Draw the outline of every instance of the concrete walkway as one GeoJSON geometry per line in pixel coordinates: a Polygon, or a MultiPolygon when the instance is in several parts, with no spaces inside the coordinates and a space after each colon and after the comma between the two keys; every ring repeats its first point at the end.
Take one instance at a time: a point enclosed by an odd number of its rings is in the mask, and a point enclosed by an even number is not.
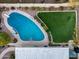
{"type": "MultiPolygon", "coordinates": [[[[1,4],[0,2],[0,7],[3,6],[10,7],[14,6],[15,7],[47,7],[54,6],[55,7],[64,6],[62,7],[73,6],[69,3],[63,3],[53,4],[47,3],[49,4],[42,3],[44,4],[38,3],[34,3],[36,4],[32,3],[28,4],[30,3],[25,4],[27,3],[19,3],[15,4],[9,3],[3,3],[1,4]]],[[[76,5],[79,5],[79,2],[77,2],[76,5]]]]}
{"type": "Polygon", "coordinates": [[[65,3],[57,4],[38,4],[40,3],[36,4],[30,3],[31,4],[27,3],[28,4],[25,3],[21,4],[23,3],[18,4],[20,3],[14,4],[7,3],[5,4],[6,3],[2,4],[4,3],[0,4],[0,6],[10,7],[14,6],[15,7],[48,7],[52,6],[57,7],[62,6],[66,7],[64,6],[69,6],[69,3],[65,3]]]}
{"type": "Polygon", "coordinates": [[[15,48],[13,47],[8,47],[10,48],[6,48],[0,55],[0,59],[4,59],[3,58],[8,52],[15,51],[15,48]]]}

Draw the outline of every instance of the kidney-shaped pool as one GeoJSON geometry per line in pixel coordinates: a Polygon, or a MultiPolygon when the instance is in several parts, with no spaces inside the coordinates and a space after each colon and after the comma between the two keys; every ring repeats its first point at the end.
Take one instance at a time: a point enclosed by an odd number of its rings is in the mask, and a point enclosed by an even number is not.
{"type": "Polygon", "coordinates": [[[18,33],[21,39],[21,40],[26,41],[31,41],[29,40],[36,41],[40,41],[44,39],[44,35],[42,31],[40,29],[32,20],[33,19],[28,18],[28,17],[16,12],[11,12],[13,13],[9,14],[8,21],[8,23],[14,30],[15,31],[18,33]]]}

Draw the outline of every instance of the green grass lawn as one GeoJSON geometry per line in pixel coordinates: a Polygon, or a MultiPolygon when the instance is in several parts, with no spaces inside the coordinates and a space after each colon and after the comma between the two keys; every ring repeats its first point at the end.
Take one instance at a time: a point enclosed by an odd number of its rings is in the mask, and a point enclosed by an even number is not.
{"type": "Polygon", "coordinates": [[[48,27],[52,34],[53,40],[55,43],[65,43],[69,41],[70,40],[72,40],[74,35],[76,22],[76,13],[74,12],[41,12],[36,15],[48,26],[46,27],[48,27]]]}
{"type": "Polygon", "coordinates": [[[6,45],[11,42],[12,42],[12,41],[9,35],[8,34],[4,32],[0,32],[0,46],[2,46],[6,45]]]}

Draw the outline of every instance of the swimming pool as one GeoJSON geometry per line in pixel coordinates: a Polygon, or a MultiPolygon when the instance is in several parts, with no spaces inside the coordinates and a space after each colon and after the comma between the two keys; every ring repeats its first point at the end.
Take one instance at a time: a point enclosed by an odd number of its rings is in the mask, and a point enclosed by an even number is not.
{"type": "Polygon", "coordinates": [[[36,24],[27,17],[26,17],[23,15],[16,12],[14,12],[10,14],[8,20],[8,24],[13,27],[14,30],[18,33],[19,33],[20,38],[24,41],[30,41],[28,40],[36,41],[40,41],[44,39],[44,35],[41,30],[40,30],[36,24]]]}
{"type": "Polygon", "coordinates": [[[17,46],[22,46],[20,45],[25,46],[47,46],[49,43],[48,34],[47,33],[43,28],[40,23],[37,23],[39,22],[35,20],[32,16],[25,12],[18,10],[9,10],[11,11],[3,12],[2,15],[4,22],[4,24],[11,34],[12,36],[13,37],[17,39],[17,42],[15,43],[10,43],[10,45],[17,46]]]}

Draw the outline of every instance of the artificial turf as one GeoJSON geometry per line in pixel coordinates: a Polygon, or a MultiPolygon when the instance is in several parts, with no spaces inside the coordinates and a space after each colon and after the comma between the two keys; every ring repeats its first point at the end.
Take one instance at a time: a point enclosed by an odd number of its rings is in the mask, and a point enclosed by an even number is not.
{"type": "Polygon", "coordinates": [[[67,43],[68,41],[73,39],[74,32],[75,30],[76,18],[76,14],[73,10],[73,12],[39,12],[37,15],[47,26],[51,32],[53,39],[54,42],[57,43],[67,43]]]}

